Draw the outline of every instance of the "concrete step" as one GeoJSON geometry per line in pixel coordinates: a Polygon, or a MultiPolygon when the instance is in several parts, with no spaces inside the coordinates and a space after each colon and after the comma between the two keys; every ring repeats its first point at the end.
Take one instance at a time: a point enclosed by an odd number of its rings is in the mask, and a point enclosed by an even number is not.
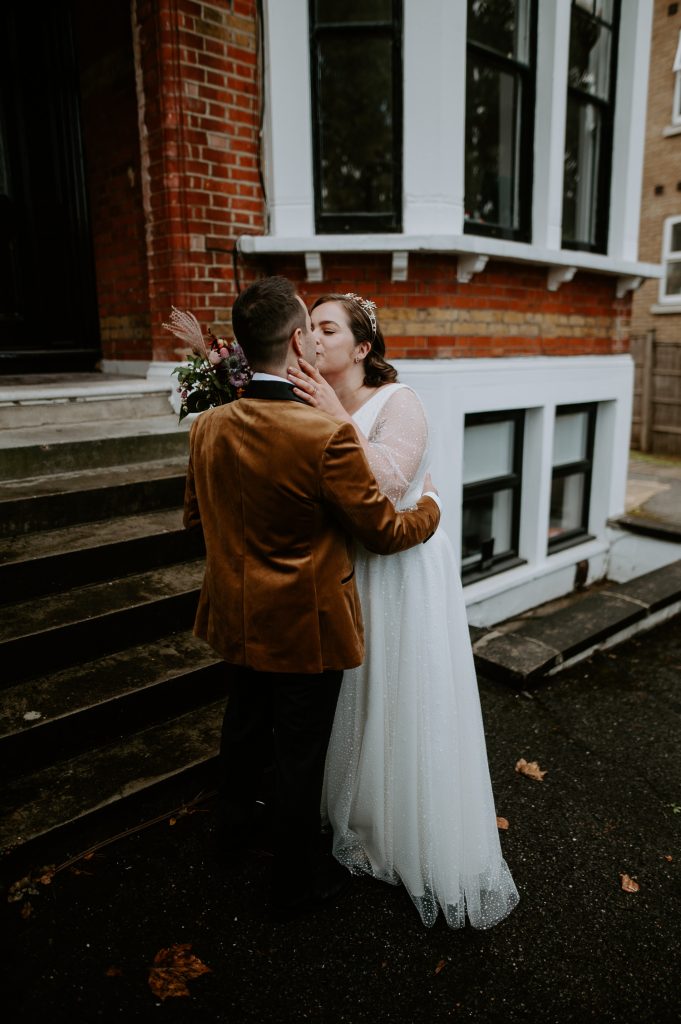
{"type": "Polygon", "coordinates": [[[72,824],[88,818],[170,781],[177,787],[183,778],[202,768],[201,779],[215,765],[219,746],[221,725],[225,702],[220,700],[170,720],[124,737],[119,741],[87,751],[69,760],[61,761],[10,781],[4,785],[0,801],[0,851],[9,852],[45,836],[52,837],[72,824]]]}
{"type": "Polygon", "coordinates": [[[105,419],[133,419],[167,415],[171,409],[169,385],[149,382],[146,378],[97,373],[27,375],[0,377],[0,430],[97,421],[105,419]]]}
{"type": "Polygon", "coordinates": [[[6,779],[75,756],[83,751],[115,740],[165,719],[226,697],[225,665],[204,642],[185,630],[21,683],[0,692],[0,758],[6,779]]]}
{"type": "Polygon", "coordinates": [[[0,685],[9,686],[14,682],[82,662],[173,631],[189,628],[193,621],[203,574],[203,560],[195,560],[44,596],[5,606],[0,623],[0,657],[3,667],[0,685]]]}
{"type": "Polygon", "coordinates": [[[681,544],[681,508],[678,508],[675,519],[669,518],[654,518],[644,513],[629,513],[609,520],[608,525],[642,536],[673,543],[681,544]]]}
{"type": "Polygon", "coordinates": [[[0,537],[12,537],[40,530],[65,527],[70,525],[154,510],[182,506],[188,455],[184,452],[180,457],[92,469],[13,480],[0,481],[0,537]]]}
{"type": "Polygon", "coordinates": [[[71,588],[201,557],[205,553],[201,533],[185,531],[182,525],[182,509],[169,509],[138,515],[111,518],[103,522],[90,522],[62,528],[0,539],[0,603],[21,601],[62,589],[66,580],[71,588]]]}
{"type": "Polygon", "coordinates": [[[614,646],[633,635],[681,613],[681,559],[622,584],[606,583],[583,593],[578,592],[556,603],[560,605],[555,611],[539,606],[527,615],[490,628],[470,627],[477,671],[482,675],[509,683],[523,689],[591,655],[595,650],[614,646]]]}
{"type": "Polygon", "coordinates": [[[180,426],[174,413],[162,416],[153,416],[139,421],[119,420],[103,421],[45,427],[30,427],[0,431],[0,480],[13,480],[144,462],[154,460],[187,457],[189,424],[184,422],[180,426]]]}

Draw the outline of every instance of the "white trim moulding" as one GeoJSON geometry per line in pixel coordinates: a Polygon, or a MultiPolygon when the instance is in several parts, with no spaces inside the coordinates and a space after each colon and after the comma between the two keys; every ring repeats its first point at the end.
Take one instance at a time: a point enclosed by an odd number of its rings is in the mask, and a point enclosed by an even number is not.
{"type": "Polygon", "coordinates": [[[560,267],[555,267],[549,270],[547,276],[547,289],[552,292],[556,292],[562,284],[570,282],[574,277],[577,271],[577,266],[564,266],[560,267]]]}
{"type": "Polygon", "coordinates": [[[315,253],[321,256],[325,253],[445,253],[461,256],[475,255],[529,265],[539,265],[549,268],[574,267],[578,270],[589,271],[619,277],[662,278],[663,270],[660,264],[622,260],[608,255],[568,250],[553,250],[528,244],[479,236],[436,234],[425,235],[389,234],[380,234],[287,236],[265,235],[243,235],[237,241],[239,251],[246,255],[269,254],[298,254],[315,253]]]}
{"type": "Polygon", "coordinates": [[[469,283],[474,275],[482,272],[488,263],[489,256],[472,254],[470,255],[459,255],[457,263],[457,280],[461,283],[469,283]]]}

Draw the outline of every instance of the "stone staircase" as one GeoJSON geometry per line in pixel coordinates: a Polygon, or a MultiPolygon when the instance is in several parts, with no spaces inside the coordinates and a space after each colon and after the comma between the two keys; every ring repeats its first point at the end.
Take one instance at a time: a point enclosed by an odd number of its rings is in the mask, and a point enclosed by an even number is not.
{"type": "Polygon", "coordinates": [[[0,749],[5,781],[1,799],[0,850],[24,852],[76,832],[97,839],[134,820],[149,799],[169,808],[212,781],[225,696],[224,671],[212,651],[190,634],[204,565],[200,540],[182,530],[181,513],[187,453],[187,430],[170,410],[167,388],[92,375],[93,380],[0,387],[0,679],[0,749]]]}

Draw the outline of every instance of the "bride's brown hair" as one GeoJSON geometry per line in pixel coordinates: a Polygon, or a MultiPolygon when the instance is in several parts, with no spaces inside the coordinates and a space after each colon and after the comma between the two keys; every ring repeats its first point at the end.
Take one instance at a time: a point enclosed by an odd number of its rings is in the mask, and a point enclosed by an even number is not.
{"type": "Polygon", "coordinates": [[[364,385],[375,388],[387,383],[392,383],[398,380],[397,370],[385,360],[385,340],[374,312],[372,317],[359,298],[348,294],[329,293],[316,298],[311,310],[326,302],[335,302],[341,305],[347,314],[350,328],[356,344],[370,342],[371,348],[364,361],[364,385]]]}

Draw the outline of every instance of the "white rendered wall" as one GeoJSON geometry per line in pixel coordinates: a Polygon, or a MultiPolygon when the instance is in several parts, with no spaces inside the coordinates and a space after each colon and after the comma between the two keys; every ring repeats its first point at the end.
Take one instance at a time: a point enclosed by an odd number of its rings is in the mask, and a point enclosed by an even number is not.
{"type": "Polygon", "coordinates": [[[519,554],[527,563],[464,587],[470,622],[486,626],[572,591],[576,563],[585,559],[589,561],[589,582],[606,574],[611,536],[606,520],[624,512],[634,364],[629,356],[585,356],[411,361],[396,361],[401,380],[414,388],[423,400],[430,423],[433,478],[444,502],[442,525],[452,541],[458,559],[460,551],[464,422],[467,413],[526,409],[524,440],[519,554]],[[593,539],[548,555],[547,540],[555,410],[557,405],[599,402],[595,439],[589,529],[593,539]]]}

